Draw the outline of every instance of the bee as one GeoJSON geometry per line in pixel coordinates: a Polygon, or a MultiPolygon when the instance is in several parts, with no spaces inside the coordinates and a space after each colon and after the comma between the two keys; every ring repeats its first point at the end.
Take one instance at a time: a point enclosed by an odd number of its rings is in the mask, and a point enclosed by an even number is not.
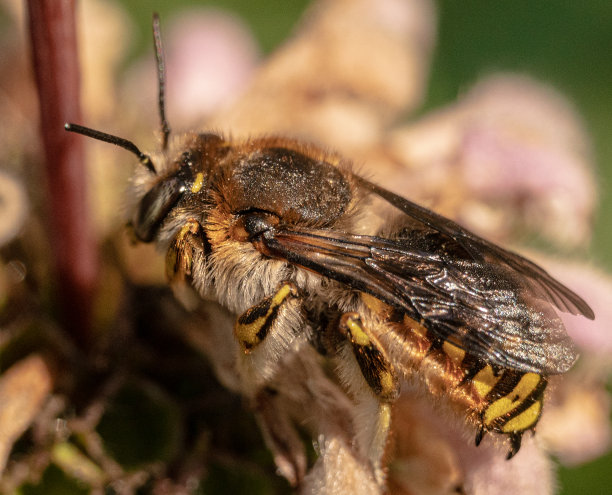
{"type": "Polygon", "coordinates": [[[159,244],[166,252],[166,272],[171,286],[179,293],[188,286],[205,299],[213,299],[235,315],[235,325],[227,334],[238,341],[244,379],[252,389],[264,389],[288,353],[296,352],[295,342],[301,339],[337,364],[338,372],[351,394],[376,402],[371,426],[360,438],[378,474],[391,421],[390,406],[399,395],[401,381],[419,379],[433,394],[446,396],[475,428],[477,446],[488,431],[509,439],[508,460],[520,450],[522,434],[533,431],[541,415],[548,376],[568,372],[578,355],[555,310],[594,318],[594,313],[585,301],[532,262],[474,234],[453,221],[385,189],[353,172],[351,163],[335,153],[290,138],[273,136],[234,141],[216,133],[194,132],[172,137],[164,113],[164,67],[158,18],[154,16],[154,37],[158,67],[159,103],[163,139],[161,152],[148,156],[129,140],[74,124],[65,124],[68,130],[127,149],[139,159],[132,190],[133,206],[129,223],[138,241],[159,244]]]}

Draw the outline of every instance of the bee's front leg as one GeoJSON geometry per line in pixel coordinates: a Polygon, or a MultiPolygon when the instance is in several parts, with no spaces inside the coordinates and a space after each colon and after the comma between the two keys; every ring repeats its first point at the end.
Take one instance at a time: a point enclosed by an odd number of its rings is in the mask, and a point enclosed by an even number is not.
{"type": "Polygon", "coordinates": [[[399,381],[393,366],[381,344],[368,326],[357,313],[346,313],[341,316],[338,325],[339,332],[347,339],[339,351],[339,370],[341,377],[346,383],[356,400],[358,409],[355,415],[359,447],[372,464],[377,481],[382,484],[385,478],[382,463],[391,422],[391,404],[399,395],[399,381]]]}
{"type": "Polygon", "coordinates": [[[166,274],[168,282],[176,297],[187,309],[192,310],[200,304],[201,299],[193,287],[194,267],[200,264],[208,248],[206,236],[200,223],[194,219],[189,219],[173,239],[166,254],[166,274]]]}

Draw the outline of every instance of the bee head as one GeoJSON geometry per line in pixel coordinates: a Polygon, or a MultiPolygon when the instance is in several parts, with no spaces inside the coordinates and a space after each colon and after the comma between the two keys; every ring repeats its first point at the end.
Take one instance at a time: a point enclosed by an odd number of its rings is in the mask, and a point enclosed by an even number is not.
{"type": "MultiPolygon", "coordinates": [[[[185,147],[179,152],[177,158],[166,158],[173,156],[173,151],[168,149],[170,130],[165,113],[165,67],[158,14],[153,14],[153,33],[159,90],[158,99],[162,139],[162,166],[156,166],[150,155],[143,153],[133,142],[117,136],[72,123],[66,123],[64,127],[68,131],[80,134],[124,148],[137,156],[140,164],[144,167],[147,185],[139,200],[132,217],[130,223],[138,240],[145,242],[153,241],[161,226],[170,212],[175,207],[186,191],[193,189],[195,180],[199,180],[198,187],[202,188],[203,176],[193,172],[201,158],[201,139],[196,139],[194,145],[185,147]]],[[[188,135],[182,141],[194,142],[193,135],[188,135]]]]}
{"type": "Polygon", "coordinates": [[[266,231],[278,225],[321,227],[330,225],[344,213],[351,199],[351,189],[346,176],[339,168],[340,158],[311,146],[280,138],[262,138],[234,143],[224,141],[219,135],[191,133],[169,140],[170,130],[165,113],[165,68],[158,17],[154,14],[153,31],[159,91],[158,98],[162,143],[160,152],[152,156],[143,153],[132,141],[76,124],[65,124],[66,130],[122,147],[137,156],[141,169],[135,174],[132,198],[134,202],[129,222],[137,239],[142,242],[162,241],[182,226],[185,220],[203,221],[214,205],[223,204],[221,215],[211,222],[225,225],[231,239],[241,242],[254,242],[266,231]]]}
{"type": "Polygon", "coordinates": [[[140,172],[135,177],[135,197],[137,201],[132,210],[130,224],[137,239],[142,242],[150,242],[154,240],[164,221],[181,200],[187,191],[191,189],[195,180],[194,165],[199,158],[197,150],[187,149],[178,153],[176,158],[164,166],[159,172],[154,174],[140,172]]]}

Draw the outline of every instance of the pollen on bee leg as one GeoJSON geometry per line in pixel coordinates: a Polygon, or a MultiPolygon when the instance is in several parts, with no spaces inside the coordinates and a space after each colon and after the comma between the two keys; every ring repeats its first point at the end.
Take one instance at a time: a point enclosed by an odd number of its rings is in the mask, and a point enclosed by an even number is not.
{"type": "Polygon", "coordinates": [[[191,188],[191,193],[195,193],[199,192],[202,188],[204,184],[204,175],[202,172],[198,172],[196,175],[195,179],[191,188]]]}

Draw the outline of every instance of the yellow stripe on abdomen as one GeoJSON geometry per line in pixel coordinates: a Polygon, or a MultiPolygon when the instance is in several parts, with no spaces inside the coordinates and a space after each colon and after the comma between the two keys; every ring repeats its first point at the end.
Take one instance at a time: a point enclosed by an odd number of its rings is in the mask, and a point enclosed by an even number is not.
{"type": "Polygon", "coordinates": [[[528,408],[508,421],[500,430],[504,433],[510,433],[527,430],[535,425],[540,417],[542,406],[541,398],[528,408]]]}
{"type": "Polygon", "coordinates": [[[501,375],[497,376],[496,375],[493,369],[490,365],[487,365],[477,373],[472,380],[473,385],[476,391],[481,398],[485,398],[486,396],[500,380],[501,375]]]}
{"type": "Polygon", "coordinates": [[[458,366],[461,364],[466,354],[465,350],[464,350],[453,344],[448,341],[444,341],[442,348],[445,353],[451,360],[453,362],[458,366]]]}
{"type": "Polygon", "coordinates": [[[534,408],[530,414],[524,414],[542,401],[540,396],[535,404],[512,418],[511,412],[521,405],[526,399],[540,384],[543,379],[540,375],[533,373],[526,373],[521,378],[516,386],[508,393],[488,406],[484,412],[483,421],[485,426],[489,427],[499,420],[504,420],[510,416],[509,420],[504,422],[502,431],[506,431],[506,425],[514,420],[524,426],[510,431],[514,431],[526,429],[533,425],[539,416],[539,409],[534,417],[534,412],[539,408],[534,408]],[[531,422],[525,420],[532,418],[531,422]]]}

